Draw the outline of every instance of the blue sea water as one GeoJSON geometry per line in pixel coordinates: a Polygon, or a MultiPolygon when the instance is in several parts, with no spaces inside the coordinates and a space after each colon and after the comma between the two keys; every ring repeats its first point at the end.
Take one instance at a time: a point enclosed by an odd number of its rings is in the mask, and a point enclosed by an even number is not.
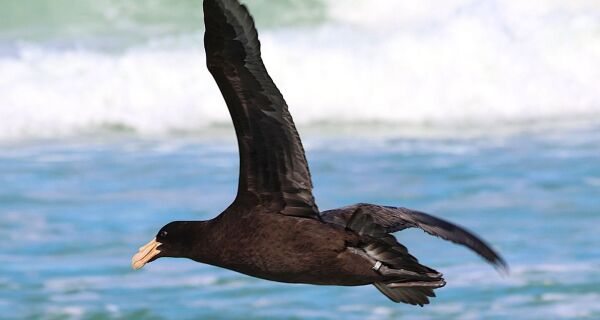
{"type": "Polygon", "coordinates": [[[594,125],[576,128],[548,129],[466,137],[411,138],[393,135],[361,138],[312,132],[305,134],[305,144],[315,183],[315,196],[322,210],[358,202],[397,205],[423,210],[460,224],[480,234],[504,255],[512,271],[503,277],[469,250],[430,236],[416,229],[395,234],[422,262],[443,272],[449,284],[424,308],[391,303],[373,287],[335,287],[281,284],[252,278],[226,270],[181,259],[160,259],[135,272],[130,268],[130,257],[168,221],[187,219],[209,219],[222,211],[234,197],[237,180],[237,149],[232,134],[210,138],[184,137],[165,139],[127,138],[96,140],[59,140],[6,143],[0,149],[0,313],[2,319],[454,319],[600,319],[600,236],[600,128],[594,125]]]}

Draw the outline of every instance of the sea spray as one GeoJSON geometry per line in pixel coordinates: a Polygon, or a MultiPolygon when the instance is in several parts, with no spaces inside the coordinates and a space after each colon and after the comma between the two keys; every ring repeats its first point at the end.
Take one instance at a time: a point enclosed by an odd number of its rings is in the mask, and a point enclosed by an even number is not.
{"type": "MultiPolygon", "coordinates": [[[[474,126],[491,128],[513,123],[600,118],[600,21],[600,7],[592,1],[552,2],[542,6],[530,3],[454,1],[441,3],[426,1],[417,6],[407,1],[380,1],[376,6],[366,1],[314,3],[326,8],[326,17],[321,20],[322,10],[302,11],[306,19],[286,19],[281,17],[285,3],[272,14],[278,16],[278,24],[269,24],[264,1],[248,1],[265,27],[259,30],[263,46],[263,57],[272,76],[288,101],[295,121],[301,126],[324,124],[332,126],[356,123],[397,126],[456,127],[474,126]]],[[[32,40],[18,33],[3,32],[0,59],[0,139],[67,136],[101,130],[115,130],[147,135],[197,131],[216,126],[229,125],[230,120],[218,89],[204,65],[201,19],[190,24],[193,15],[182,15],[179,23],[164,13],[157,20],[134,19],[134,12],[146,12],[144,8],[121,8],[121,14],[114,17],[119,24],[148,34],[144,41],[133,41],[123,47],[107,49],[101,45],[107,41],[108,23],[102,24],[104,32],[81,35],[75,40],[63,33],[64,42],[32,40]]],[[[121,33],[111,29],[111,38],[119,39],[121,33]]],[[[55,30],[72,30],[63,24],[55,30]]],[[[32,28],[39,25],[31,21],[26,23],[32,28]]],[[[290,11],[298,5],[289,1],[290,11]]]]}

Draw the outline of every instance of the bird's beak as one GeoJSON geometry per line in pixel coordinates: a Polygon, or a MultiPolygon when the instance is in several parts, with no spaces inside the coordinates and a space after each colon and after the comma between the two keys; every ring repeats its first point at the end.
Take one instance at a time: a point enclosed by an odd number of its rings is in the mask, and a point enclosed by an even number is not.
{"type": "Polygon", "coordinates": [[[149,262],[161,252],[161,251],[156,248],[162,244],[155,238],[145,245],[140,248],[138,252],[132,258],[132,268],[135,270],[141,269],[143,266],[149,262]]]}

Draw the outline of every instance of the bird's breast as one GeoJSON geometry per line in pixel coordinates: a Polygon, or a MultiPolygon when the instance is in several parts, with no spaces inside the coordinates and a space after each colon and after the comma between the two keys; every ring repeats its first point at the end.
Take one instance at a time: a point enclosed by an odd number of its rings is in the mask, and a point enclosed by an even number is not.
{"type": "Polygon", "coordinates": [[[258,215],[247,218],[241,218],[232,224],[230,221],[226,232],[219,237],[214,237],[224,243],[220,248],[219,259],[213,264],[256,277],[275,281],[286,282],[316,283],[325,274],[339,272],[342,262],[339,256],[346,251],[347,232],[313,219],[297,218],[275,214],[258,215]]]}

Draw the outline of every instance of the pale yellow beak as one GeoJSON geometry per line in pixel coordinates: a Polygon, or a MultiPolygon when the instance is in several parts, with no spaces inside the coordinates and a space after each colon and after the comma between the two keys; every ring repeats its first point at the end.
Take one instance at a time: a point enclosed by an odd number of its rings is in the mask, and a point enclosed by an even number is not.
{"type": "Polygon", "coordinates": [[[156,248],[162,244],[155,239],[153,239],[148,243],[140,248],[138,252],[132,258],[132,269],[136,270],[140,269],[146,264],[154,257],[160,253],[161,251],[156,248]]]}

